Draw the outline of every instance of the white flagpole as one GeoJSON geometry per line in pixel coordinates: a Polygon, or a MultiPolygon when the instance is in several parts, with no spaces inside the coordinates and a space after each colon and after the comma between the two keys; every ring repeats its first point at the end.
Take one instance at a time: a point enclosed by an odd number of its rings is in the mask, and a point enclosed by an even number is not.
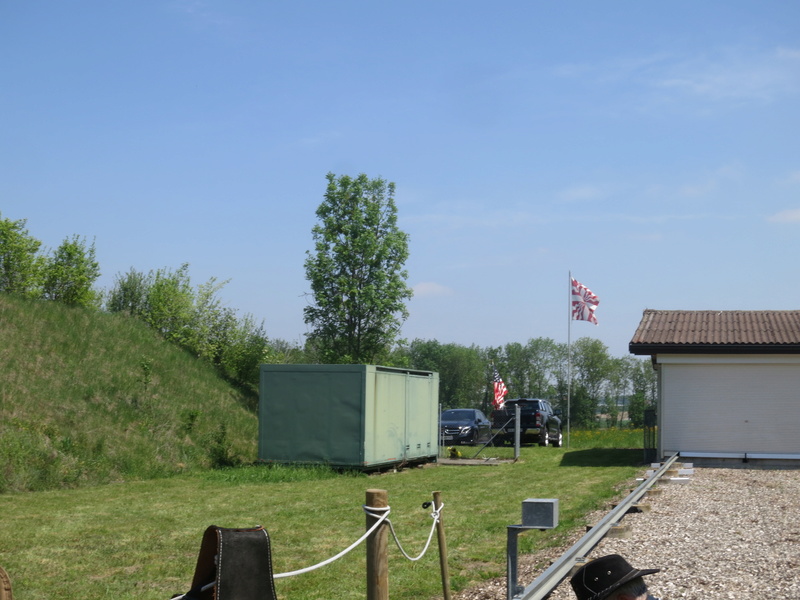
{"type": "Polygon", "coordinates": [[[568,371],[567,376],[568,380],[567,399],[567,448],[570,448],[571,404],[571,339],[572,303],[572,283],[571,270],[568,273],[568,335],[568,371]]]}

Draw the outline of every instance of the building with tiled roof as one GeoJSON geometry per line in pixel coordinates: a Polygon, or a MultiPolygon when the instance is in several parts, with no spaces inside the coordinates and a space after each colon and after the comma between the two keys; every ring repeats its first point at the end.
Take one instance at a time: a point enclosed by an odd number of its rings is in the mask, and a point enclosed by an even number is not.
{"type": "Polygon", "coordinates": [[[637,355],[649,355],[658,374],[657,437],[658,451],[662,457],[680,452],[682,456],[723,461],[800,460],[800,311],[677,311],[648,309],[644,311],[641,321],[629,344],[630,352],[637,355]]]}

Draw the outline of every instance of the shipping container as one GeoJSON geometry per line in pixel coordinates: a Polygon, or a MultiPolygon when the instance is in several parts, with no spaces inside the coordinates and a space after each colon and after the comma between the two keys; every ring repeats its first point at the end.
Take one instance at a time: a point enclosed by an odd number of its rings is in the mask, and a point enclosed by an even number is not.
{"type": "Polygon", "coordinates": [[[372,365],[262,365],[260,373],[259,426],[259,460],[276,463],[323,464],[339,467],[375,469],[393,465],[436,459],[438,452],[438,373],[372,365]]]}

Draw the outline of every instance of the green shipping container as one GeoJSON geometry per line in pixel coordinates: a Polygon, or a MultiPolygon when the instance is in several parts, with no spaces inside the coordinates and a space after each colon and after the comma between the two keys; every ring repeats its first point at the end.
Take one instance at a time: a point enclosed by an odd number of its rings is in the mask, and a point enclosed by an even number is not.
{"type": "Polygon", "coordinates": [[[260,373],[259,431],[259,459],[267,462],[319,464],[370,469],[410,462],[421,462],[436,458],[438,451],[438,373],[369,365],[262,365],[260,373]]]}

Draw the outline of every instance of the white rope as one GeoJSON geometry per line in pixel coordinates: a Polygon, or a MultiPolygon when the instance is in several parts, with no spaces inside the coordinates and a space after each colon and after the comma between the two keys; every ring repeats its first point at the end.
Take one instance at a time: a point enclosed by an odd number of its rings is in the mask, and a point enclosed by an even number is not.
{"type": "Polygon", "coordinates": [[[364,511],[369,515],[378,519],[365,534],[350,546],[335,556],[315,565],[302,569],[290,572],[272,575],[274,579],[294,576],[312,571],[322,567],[335,561],[347,554],[361,543],[381,525],[388,518],[390,511],[390,507],[380,508],[369,507],[363,506],[364,511]],[[380,511],[384,513],[381,517],[369,511],[380,511]]]}
{"type": "MultiPolygon", "coordinates": [[[[395,542],[403,555],[410,561],[417,561],[425,555],[430,544],[444,504],[434,509],[431,514],[433,522],[428,539],[421,553],[417,557],[411,558],[403,548],[391,522],[388,518],[391,511],[390,507],[372,507],[362,506],[365,513],[377,519],[375,523],[358,540],[336,555],[315,565],[294,571],[272,575],[274,579],[289,577],[309,572],[327,565],[346,555],[370,536],[384,521],[388,522],[391,531],[395,542]],[[379,515],[375,513],[384,513],[379,515]]],[[[202,587],[203,591],[214,586],[216,582],[212,582],[202,587]]],[[[172,600],[180,600],[186,596],[181,594],[172,600]]]]}
{"type": "Polygon", "coordinates": [[[430,544],[437,524],[439,520],[439,514],[445,504],[441,504],[439,507],[434,509],[431,514],[433,521],[430,533],[427,541],[422,551],[418,556],[413,558],[406,553],[402,546],[390,520],[388,521],[394,539],[396,544],[405,558],[412,562],[420,560],[426,553],[430,544]]]}

